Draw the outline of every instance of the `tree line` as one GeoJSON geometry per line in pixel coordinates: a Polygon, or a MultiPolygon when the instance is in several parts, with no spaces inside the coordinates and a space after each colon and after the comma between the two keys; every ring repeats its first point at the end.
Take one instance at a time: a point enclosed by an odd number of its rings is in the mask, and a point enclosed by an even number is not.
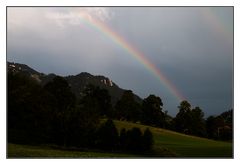
{"type": "Polygon", "coordinates": [[[84,91],[84,96],[80,99],[76,98],[66,80],[60,76],[56,76],[53,80],[42,86],[29,76],[19,73],[8,73],[8,91],[7,132],[8,142],[27,144],[55,144],[64,147],[75,147],[91,149],[99,149],[113,151],[135,152],[142,153],[151,150],[153,143],[153,135],[149,129],[142,131],[138,128],[126,129],[124,128],[118,131],[112,119],[114,118],[113,109],[111,103],[111,99],[107,91],[91,85],[87,86],[84,91]]]}
{"type": "Polygon", "coordinates": [[[160,97],[151,94],[140,103],[136,102],[132,91],[126,90],[119,101],[113,106],[111,103],[111,98],[107,90],[91,85],[86,86],[82,97],[78,98],[71,92],[71,88],[66,80],[60,76],[56,76],[53,80],[42,86],[32,78],[23,74],[10,72],[8,75],[8,109],[7,113],[8,125],[8,141],[18,143],[40,143],[55,144],[66,147],[71,146],[87,148],[96,148],[114,151],[129,151],[133,152],[150,150],[154,142],[151,131],[146,129],[143,133],[139,128],[117,130],[111,119],[124,120],[151,126],[174,130],[182,133],[210,138],[222,140],[232,140],[232,110],[227,111],[217,116],[211,116],[204,120],[204,114],[200,107],[194,107],[193,109],[188,101],[182,101],[178,107],[179,111],[175,117],[168,116],[167,111],[163,111],[163,103],[160,97]],[[103,123],[101,119],[110,119],[103,123]]]}
{"type": "Polygon", "coordinates": [[[150,95],[142,101],[142,104],[137,103],[134,99],[133,91],[125,91],[121,99],[117,103],[114,109],[115,111],[115,117],[119,120],[124,120],[143,123],[143,124],[168,129],[187,134],[192,135],[204,137],[219,140],[232,140],[233,135],[233,131],[232,121],[233,111],[231,110],[222,113],[222,114],[215,116],[210,116],[205,119],[204,117],[204,113],[201,108],[197,106],[192,108],[191,104],[187,100],[182,101],[178,107],[178,112],[175,117],[171,117],[171,116],[167,114],[167,111],[163,111],[163,105],[162,101],[160,97],[154,95],[150,95]]]}

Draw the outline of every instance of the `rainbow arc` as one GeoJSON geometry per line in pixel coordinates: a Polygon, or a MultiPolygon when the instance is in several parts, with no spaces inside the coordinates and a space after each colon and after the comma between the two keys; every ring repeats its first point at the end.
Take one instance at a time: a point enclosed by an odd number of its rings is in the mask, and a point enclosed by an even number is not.
{"type": "Polygon", "coordinates": [[[156,77],[171,93],[175,98],[179,101],[185,100],[185,98],[178,90],[169,80],[153,63],[149,61],[143,53],[131,44],[121,36],[113,30],[108,26],[102,22],[96,19],[92,18],[91,19],[87,18],[83,18],[83,21],[90,26],[95,29],[99,31],[109,38],[111,40],[117,45],[123,49],[130,55],[136,59],[138,61],[156,77]]]}

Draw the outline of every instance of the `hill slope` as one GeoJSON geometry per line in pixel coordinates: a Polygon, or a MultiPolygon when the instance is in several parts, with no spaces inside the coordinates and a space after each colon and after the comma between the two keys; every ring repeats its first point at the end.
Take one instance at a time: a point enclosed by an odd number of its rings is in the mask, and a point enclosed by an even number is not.
{"type": "MultiPolygon", "coordinates": [[[[81,95],[86,86],[89,84],[108,90],[109,93],[111,97],[113,105],[120,99],[125,90],[121,88],[110,79],[107,77],[99,75],[94,76],[89,73],[85,72],[76,75],[72,75],[64,77],[68,82],[71,87],[72,91],[77,97],[81,97],[83,95],[81,95]]],[[[52,73],[47,75],[39,72],[24,64],[9,62],[7,63],[8,68],[8,72],[13,72],[15,73],[20,72],[29,76],[33,78],[43,85],[52,80],[56,75],[52,73]]],[[[142,100],[140,97],[135,94],[134,93],[135,100],[140,103],[142,100]]]]}
{"type": "Polygon", "coordinates": [[[211,140],[207,139],[183,134],[159,128],[133,123],[122,121],[118,121],[114,120],[115,123],[119,131],[122,128],[130,129],[134,127],[138,127],[144,130],[148,128],[152,131],[155,143],[153,147],[154,155],[137,155],[125,153],[113,153],[101,151],[81,151],[63,150],[55,147],[55,148],[44,146],[34,146],[22,145],[8,144],[8,148],[7,153],[9,158],[14,157],[68,157],[66,158],[75,157],[81,158],[86,157],[100,157],[104,158],[115,157],[129,157],[133,158],[146,157],[177,157],[196,158],[194,157],[203,158],[233,158],[233,148],[232,143],[211,140]]]}
{"type": "Polygon", "coordinates": [[[152,131],[154,138],[155,143],[153,148],[156,152],[160,151],[165,150],[171,153],[176,154],[177,157],[227,157],[231,158],[233,154],[233,150],[232,143],[212,140],[204,138],[197,137],[183,134],[172,131],[154,127],[133,123],[122,121],[114,121],[118,129],[125,128],[139,127],[142,131],[148,128],[152,131]]]}

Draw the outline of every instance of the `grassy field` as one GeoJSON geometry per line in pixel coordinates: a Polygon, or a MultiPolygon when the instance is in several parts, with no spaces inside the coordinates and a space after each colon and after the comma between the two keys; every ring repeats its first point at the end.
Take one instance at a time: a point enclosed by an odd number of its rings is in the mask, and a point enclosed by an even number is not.
{"type": "Polygon", "coordinates": [[[171,131],[153,127],[132,123],[120,121],[114,121],[118,129],[124,128],[129,129],[133,127],[138,127],[143,130],[148,128],[152,131],[154,138],[154,144],[153,148],[154,152],[154,155],[147,155],[143,156],[131,154],[115,153],[111,153],[96,151],[69,151],[53,148],[49,146],[33,146],[12,144],[8,144],[8,157],[11,158],[18,157],[16,158],[27,157],[41,157],[80,158],[128,158],[151,157],[181,157],[192,158],[196,157],[227,158],[231,158],[233,154],[232,151],[232,143],[216,141],[192,136],[186,135],[171,131]]]}
{"type": "Polygon", "coordinates": [[[64,150],[55,148],[48,146],[35,146],[25,145],[13,144],[9,143],[8,146],[8,158],[122,158],[135,157],[139,157],[139,156],[132,154],[114,153],[91,151],[76,151],[64,150]]]}
{"type": "Polygon", "coordinates": [[[154,145],[154,149],[157,153],[157,151],[166,149],[169,152],[173,153],[178,157],[227,157],[231,158],[233,154],[232,152],[233,148],[232,147],[232,143],[228,142],[224,142],[211,140],[207,139],[183,134],[168,130],[152,127],[147,126],[138,124],[125,122],[121,121],[114,121],[118,129],[125,128],[139,127],[143,130],[147,128],[148,128],[152,131],[154,138],[155,143],[154,145]]]}

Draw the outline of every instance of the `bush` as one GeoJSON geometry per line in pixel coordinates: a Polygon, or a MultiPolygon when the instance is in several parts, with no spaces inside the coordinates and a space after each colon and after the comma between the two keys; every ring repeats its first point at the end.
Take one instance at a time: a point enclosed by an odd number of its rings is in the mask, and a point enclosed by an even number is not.
{"type": "Polygon", "coordinates": [[[144,132],[144,134],[142,134],[141,130],[138,128],[135,127],[130,130],[126,131],[125,128],[121,130],[120,135],[120,149],[132,152],[142,152],[148,150],[150,150],[153,144],[153,136],[150,130],[148,129],[147,128],[144,132]]]}
{"type": "Polygon", "coordinates": [[[127,131],[127,136],[126,141],[127,149],[131,151],[138,151],[142,150],[142,133],[140,129],[135,127],[133,128],[132,129],[127,131]]]}
{"type": "Polygon", "coordinates": [[[99,129],[97,133],[97,138],[96,142],[97,146],[101,148],[101,149],[112,150],[116,149],[117,146],[119,141],[119,137],[118,132],[112,120],[107,120],[99,129]]]}
{"type": "Polygon", "coordinates": [[[153,136],[151,131],[147,128],[144,132],[142,140],[143,148],[143,150],[150,150],[152,148],[153,142],[153,136]]]}

